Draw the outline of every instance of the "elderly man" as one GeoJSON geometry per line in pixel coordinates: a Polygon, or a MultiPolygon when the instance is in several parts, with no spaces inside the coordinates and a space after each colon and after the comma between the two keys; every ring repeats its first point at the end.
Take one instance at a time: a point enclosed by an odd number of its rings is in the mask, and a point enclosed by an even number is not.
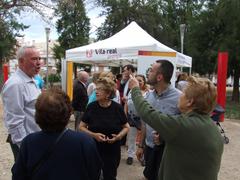
{"type": "Polygon", "coordinates": [[[74,81],[73,92],[72,106],[74,110],[75,124],[75,130],[77,130],[79,129],[79,125],[84,112],[85,112],[88,101],[88,96],[86,86],[89,78],[89,74],[85,71],[80,71],[76,80],[74,81]]]}
{"type": "Polygon", "coordinates": [[[34,76],[39,73],[41,64],[40,61],[41,60],[39,51],[35,47],[31,46],[25,46],[18,49],[17,56],[19,68],[17,70],[7,81],[3,86],[2,95],[4,110],[4,122],[9,134],[8,141],[10,143],[13,153],[15,161],[19,152],[19,148],[24,137],[31,133],[41,130],[35,122],[34,118],[35,114],[35,103],[37,98],[41,92],[38,88],[34,80],[34,76]]]}

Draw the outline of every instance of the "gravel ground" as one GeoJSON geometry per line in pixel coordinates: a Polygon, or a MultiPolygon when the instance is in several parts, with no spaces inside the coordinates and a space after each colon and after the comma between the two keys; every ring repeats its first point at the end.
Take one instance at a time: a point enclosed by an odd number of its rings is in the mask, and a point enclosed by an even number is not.
{"type": "MultiPolygon", "coordinates": [[[[230,140],[229,144],[225,145],[222,161],[221,167],[219,175],[219,180],[240,180],[240,121],[234,120],[227,120],[221,125],[225,128],[226,133],[230,140]]],[[[0,99],[0,158],[0,180],[11,180],[11,172],[10,170],[12,166],[13,162],[13,156],[9,144],[4,141],[6,141],[7,133],[2,120],[2,105],[0,99]]],[[[140,180],[144,179],[142,173],[143,167],[138,163],[136,159],[134,159],[134,163],[130,166],[125,164],[127,156],[125,146],[122,149],[122,158],[118,172],[118,180],[140,180]]],[[[72,127],[72,122],[70,122],[70,127],[72,127]]]]}

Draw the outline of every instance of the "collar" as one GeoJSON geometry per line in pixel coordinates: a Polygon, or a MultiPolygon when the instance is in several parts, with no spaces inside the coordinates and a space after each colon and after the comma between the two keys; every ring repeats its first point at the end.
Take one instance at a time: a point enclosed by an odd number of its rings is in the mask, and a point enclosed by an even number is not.
{"type": "Polygon", "coordinates": [[[32,76],[32,78],[30,77],[24,72],[19,68],[18,68],[16,72],[21,78],[24,82],[28,83],[31,82],[35,82],[33,78],[32,76]]]}
{"type": "Polygon", "coordinates": [[[85,88],[86,86],[87,85],[83,82],[79,80],[78,80],[85,88]]]}
{"type": "Polygon", "coordinates": [[[165,90],[158,94],[156,90],[154,88],[154,92],[157,97],[161,97],[167,94],[168,94],[169,91],[172,87],[171,83],[165,90]]]}

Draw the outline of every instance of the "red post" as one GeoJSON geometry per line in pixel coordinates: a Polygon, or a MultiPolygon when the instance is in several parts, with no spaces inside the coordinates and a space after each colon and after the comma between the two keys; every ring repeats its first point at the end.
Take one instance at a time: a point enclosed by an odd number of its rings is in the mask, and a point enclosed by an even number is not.
{"type": "MultiPolygon", "coordinates": [[[[217,99],[217,103],[223,107],[225,110],[226,100],[226,85],[227,73],[228,57],[228,53],[226,52],[219,52],[218,55],[218,67],[217,84],[217,91],[218,95],[217,99]]],[[[222,115],[220,120],[223,121],[224,121],[224,115],[222,115]]]]}
{"type": "Polygon", "coordinates": [[[4,64],[3,67],[3,82],[5,83],[7,81],[8,77],[8,72],[9,68],[8,70],[8,64],[4,64]]]}

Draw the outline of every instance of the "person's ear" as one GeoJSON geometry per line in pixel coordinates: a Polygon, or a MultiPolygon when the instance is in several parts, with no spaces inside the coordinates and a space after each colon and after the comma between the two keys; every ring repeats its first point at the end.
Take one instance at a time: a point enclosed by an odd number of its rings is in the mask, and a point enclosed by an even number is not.
{"type": "Polygon", "coordinates": [[[19,61],[21,64],[24,60],[24,58],[22,56],[20,59],[19,57],[19,61]]]}
{"type": "Polygon", "coordinates": [[[22,63],[23,65],[24,59],[24,58],[19,58],[18,62],[20,66],[22,63]]]}
{"type": "Polygon", "coordinates": [[[192,106],[194,102],[193,98],[187,100],[188,102],[187,101],[187,106],[190,107],[192,106]]]}
{"type": "Polygon", "coordinates": [[[163,75],[162,74],[158,74],[157,77],[157,81],[159,82],[163,79],[163,75]]]}

